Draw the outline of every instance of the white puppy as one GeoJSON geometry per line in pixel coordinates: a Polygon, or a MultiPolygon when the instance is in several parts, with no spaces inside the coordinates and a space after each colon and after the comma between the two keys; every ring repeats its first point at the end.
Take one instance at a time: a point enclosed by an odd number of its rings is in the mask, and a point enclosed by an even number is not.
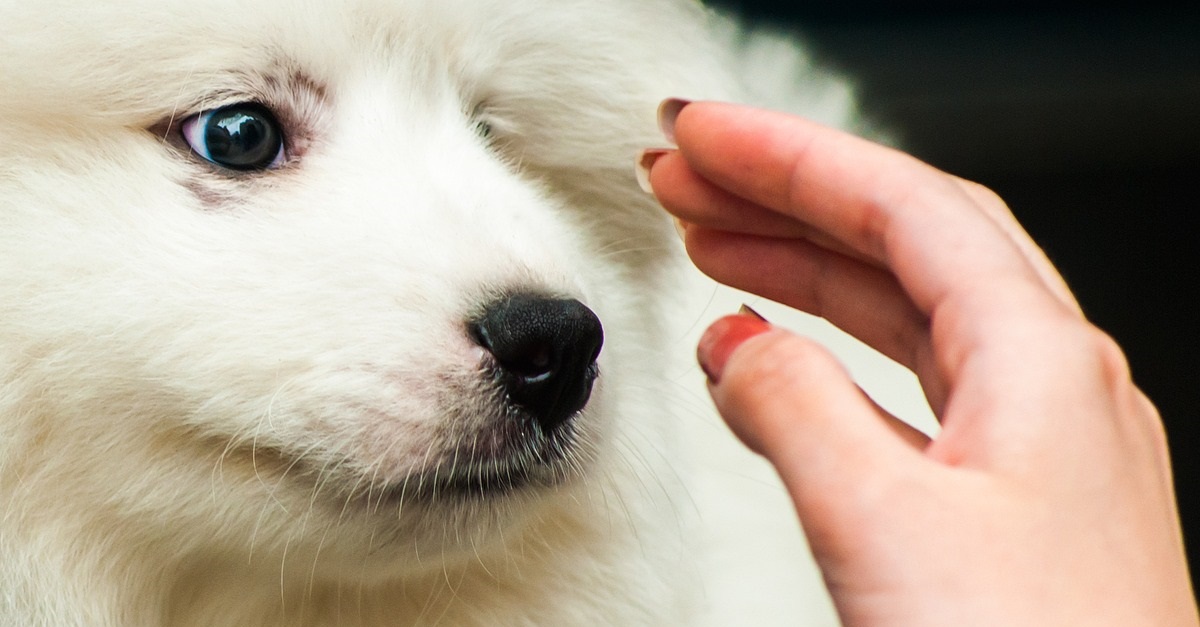
{"type": "Polygon", "coordinates": [[[695,416],[704,411],[701,386],[672,375],[671,354],[687,355],[692,347],[667,314],[679,290],[680,252],[667,218],[633,181],[632,164],[639,148],[660,143],[654,109],[664,96],[756,99],[742,83],[757,83],[812,116],[843,126],[854,123],[848,89],[807,66],[801,53],[777,38],[747,37],[685,0],[96,0],[0,0],[0,626],[649,625],[746,622],[830,620],[826,600],[790,587],[812,571],[789,574],[759,558],[804,555],[786,500],[769,512],[748,509],[745,484],[728,494],[708,478],[763,476],[760,467],[721,466],[733,439],[695,416]],[[721,443],[697,457],[681,434],[691,424],[721,443]]]}

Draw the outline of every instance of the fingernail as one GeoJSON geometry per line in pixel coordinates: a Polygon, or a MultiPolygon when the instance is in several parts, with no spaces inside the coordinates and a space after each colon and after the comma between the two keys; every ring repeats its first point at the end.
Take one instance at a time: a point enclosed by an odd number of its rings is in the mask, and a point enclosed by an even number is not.
{"type": "Polygon", "coordinates": [[[651,169],[656,161],[664,155],[672,151],[672,149],[658,148],[651,148],[643,150],[635,164],[635,174],[639,186],[645,193],[653,195],[654,192],[649,179],[651,169]]]}
{"type": "Polygon", "coordinates": [[[738,314],[742,315],[746,315],[757,319],[763,322],[767,322],[766,318],[753,309],[747,304],[743,303],[739,308],[738,314]]]}
{"type": "Polygon", "coordinates": [[[700,365],[711,383],[715,384],[719,382],[727,361],[736,349],[747,339],[771,330],[772,326],[758,315],[753,313],[726,316],[717,320],[707,329],[700,339],[697,350],[697,357],[700,365]]]}
{"type": "Polygon", "coordinates": [[[674,130],[676,120],[681,110],[692,101],[678,98],[669,98],[662,101],[659,106],[657,113],[657,117],[660,130],[670,143],[677,143],[674,130]]]}
{"type": "Polygon", "coordinates": [[[683,221],[678,218],[673,218],[673,223],[675,230],[679,237],[681,241],[686,241],[687,223],[683,221]]]}

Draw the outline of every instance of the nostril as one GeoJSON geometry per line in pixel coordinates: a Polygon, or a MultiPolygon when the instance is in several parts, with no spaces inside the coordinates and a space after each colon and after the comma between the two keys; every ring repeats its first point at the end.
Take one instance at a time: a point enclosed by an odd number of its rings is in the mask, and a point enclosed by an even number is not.
{"type": "Polygon", "coordinates": [[[488,304],[482,313],[469,324],[470,332],[475,341],[493,355],[499,367],[499,379],[510,401],[523,408],[548,432],[566,421],[587,403],[597,371],[596,362],[603,340],[601,323],[592,311],[577,300],[552,298],[517,293],[488,304]]]}
{"type": "Polygon", "coordinates": [[[493,321],[488,323],[481,323],[475,327],[475,339],[494,356],[498,362],[508,373],[535,380],[547,377],[553,373],[556,364],[555,349],[551,344],[552,338],[530,335],[524,335],[522,330],[513,331],[500,326],[497,332],[497,322],[493,321]]]}

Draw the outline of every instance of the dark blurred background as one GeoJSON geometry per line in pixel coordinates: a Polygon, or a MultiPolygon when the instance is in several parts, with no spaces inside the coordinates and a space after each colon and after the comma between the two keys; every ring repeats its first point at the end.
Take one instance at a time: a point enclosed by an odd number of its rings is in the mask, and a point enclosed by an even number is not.
{"type": "Polygon", "coordinates": [[[1193,571],[1200,575],[1200,431],[1196,420],[1200,394],[1195,371],[1200,354],[1194,298],[1200,283],[1196,220],[1200,205],[1194,192],[1200,179],[1200,2],[1189,8],[1156,2],[1072,3],[998,2],[952,3],[821,2],[753,0],[712,0],[714,6],[730,8],[751,20],[797,31],[808,39],[817,59],[855,77],[865,112],[896,132],[904,148],[939,167],[983,183],[1000,193],[1068,279],[1091,319],[1125,346],[1136,380],[1162,410],[1171,444],[1178,494],[1193,571]]]}

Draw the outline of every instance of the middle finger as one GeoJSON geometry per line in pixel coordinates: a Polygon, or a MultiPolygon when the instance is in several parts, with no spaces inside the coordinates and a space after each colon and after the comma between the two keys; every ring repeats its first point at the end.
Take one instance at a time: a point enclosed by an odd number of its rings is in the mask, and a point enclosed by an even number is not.
{"type": "Polygon", "coordinates": [[[719,282],[753,293],[823,318],[916,373],[920,379],[935,410],[940,409],[943,385],[934,366],[927,318],[913,305],[894,278],[883,270],[802,239],[767,237],[713,229],[692,225],[687,230],[685,243],[689,254],[698,268],[719,282]]]}

